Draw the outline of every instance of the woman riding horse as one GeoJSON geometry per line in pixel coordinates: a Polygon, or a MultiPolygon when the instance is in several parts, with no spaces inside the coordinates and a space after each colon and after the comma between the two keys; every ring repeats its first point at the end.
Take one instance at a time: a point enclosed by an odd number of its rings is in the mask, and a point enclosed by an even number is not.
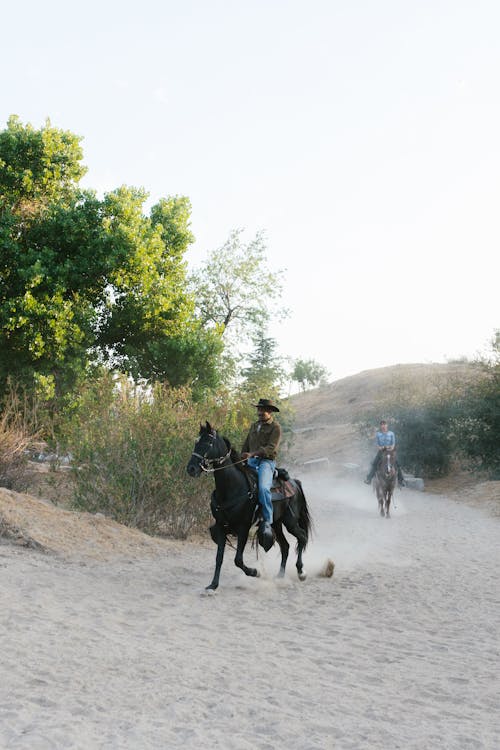
{"type": "MultiPolygon", "coordinates": [[[[366,484],[370,484],[376,472],[379,465],[383,449],[395,450],[396,446],[396,439],[393,431],[388,430],[388,425],[386,420],[380,420],[380,429],[377,431],[376,436],[377,453],[373,461],[369,472],[364,481],[366,484]]],[[[405,486],[405,483],[401,468],[396,460],[396,465],[399,487],[405,486]]]]}

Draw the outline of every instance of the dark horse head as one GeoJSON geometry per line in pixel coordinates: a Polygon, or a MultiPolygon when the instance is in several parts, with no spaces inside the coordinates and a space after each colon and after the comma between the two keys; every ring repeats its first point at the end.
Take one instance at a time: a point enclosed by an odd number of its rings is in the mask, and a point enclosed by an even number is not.
{"type": "Polygon", "coordinates": [[[198,477],[203,471],[207,471],[226,457],[228,451],[226,443],[223,438],[219,436],[216,430],[207,421],[204,427],[200,423],[200,431],[192,453],[186,468],[188,474],[192,477],[198,477]]]}

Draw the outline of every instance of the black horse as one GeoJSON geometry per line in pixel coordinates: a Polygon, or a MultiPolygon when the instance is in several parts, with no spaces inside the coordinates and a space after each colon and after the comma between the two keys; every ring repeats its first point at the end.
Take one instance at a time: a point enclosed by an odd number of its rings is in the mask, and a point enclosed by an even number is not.
{"type": "MultiPolygon", "coordinates": [[[[216,565],[213,579],[206,589],[214,591],[218,587],[225,546],[228,535],[237,536],[237,545],[235,563],[248,576],[259,577],[259,572],[254,568],[249,568],[244,564],[243,555],[250,529],[255,520],[258,501],[256,481],[238,454],[231,446],[228,440],[220,436],[207,421],[205,426],[200,425],[200,432],[190,459],[187,465],[187,473],[193,477],[199,477],[202,471],[214,474],[215,490],[212,494],[211,510],[216,522],[210,528],[212,539],[217,545],[216,565]]],[[[283,531],[283,525],[297,540],[297,571],[300,580],[305,580],[306,576],[303,570],[302,554],[307,545],[311,529],[311,518],[302,487],[299,479],[289,480],[294,495],[273,502],[274,517],[272,527],[281,551],[281,564],[278,576],[284,577],[289,547],[283,531]]]]}

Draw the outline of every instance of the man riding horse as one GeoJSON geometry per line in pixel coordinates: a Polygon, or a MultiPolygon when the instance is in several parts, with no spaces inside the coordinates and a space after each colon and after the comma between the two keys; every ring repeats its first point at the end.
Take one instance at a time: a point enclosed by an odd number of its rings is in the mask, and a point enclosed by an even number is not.
{"type": "Polygon", "coordinates": [[[261,398],[255,406],[258,412],[258,420],[252,424],[242,447],[241,457],[247,460],[247,464],[257,472],[258,480],[258,497],[262,512],[263,521],[260,531],[264,537],[272,537],[273,508],[271,496],[271,490],[276,463],[278,447],[281,439],[281,426],[273,417],[273,413],[280,412],[270,399],[261,398]]]}
{"type": "MultiPolygon", "coordinates": [[[[376,442],[378,450],[376,455],[373,461],[369,472],[364,481],[366,484],[370,484],[376,472],[381,459],[382,454],[384,450],[394,451],[396,447],[395,435],[393,431],[389,431],[386,420],[381,420],[379,429],[376,434],[376,442]]],[[[396,461],[399,488],[406,485],[399,463],[396,461]]]]}
{"type": "MultiPolygon", "coordinates": [[[[210,528],[210,535],[217,545],[216,564],[213,578],[206,590],[215,591],[218,587],[225,546],[229,535],[237,536],[237,545],[234,563],[249,577],[259,577],[259,571],[244,564],[243,555],[251,527],[255,521],[255,509],[257,502],[254,491],[254,482],[250,481],[246,471],[241,469],[241,455],[232,449],[230,442],[225,438],[207,421],[205,425],[200,424],[200,433],[186,468],[188,475],[194,478],[204,473],[213,473],[215,488],[211,500],[211,509],[215,522],[210,528]]],[[[285,483],[293,494],[273,495],[273,521],[267,537],[263,539],[260,527],[257,535],[259,543],[267,553],[276,539],[281,553],[279,577],[284,576],[290,546],[283,532],[283,527],[297,539],[296,551],[297,555],[296,565],[298,577],[302,582],[306,578],[302,556],[310,536],[312,521],[300,479],[288,479],[285,483]]],[[[246,445],[249,459],[257,458],[274,463],[273,459],[266,459],[264,455],[249,455],[263,453],[269,455],[275,454],[280,435],[276,431],[277,423],[270,419],[273,405],[268,401],[262,399],[257,408],[262,407],[262,418],[254,427],[263,442],[263,449],[259,446],[251,428],[246,445]],[[259,434],[268,431],[267,442],[259,434]]]]}

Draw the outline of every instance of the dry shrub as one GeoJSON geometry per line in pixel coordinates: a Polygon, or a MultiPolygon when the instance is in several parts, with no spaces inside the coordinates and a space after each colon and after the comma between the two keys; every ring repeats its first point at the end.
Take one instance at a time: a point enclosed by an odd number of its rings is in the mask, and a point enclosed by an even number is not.
{"type": "Polygon", "coordinates": [[[33,408],[26,397],[20,395],[15,388],[9,387],[3,402],[0,417],[0,486],[20,491],[24,490],[28,456],[28,452],[37,439],[34,427],[33,408]]]}
{"type": "Polygon", "coordinates": [[[73,422],[67,438],[74,462],[73,474],[75,485],[74,505],[79,509],[91,512],[102,512],[125,524],[148,532],[184,538],[191,532],[206,529],[209,522],[209,502],[212,485],[206,480],[194,481],[186,474],[186,467],[198,430],[199,408],[193,404],[188,390],[159,385],[148,390],[122,379],[118,384],[108,377],[89,387],[82,397],[77,420],[73,422]]]}

